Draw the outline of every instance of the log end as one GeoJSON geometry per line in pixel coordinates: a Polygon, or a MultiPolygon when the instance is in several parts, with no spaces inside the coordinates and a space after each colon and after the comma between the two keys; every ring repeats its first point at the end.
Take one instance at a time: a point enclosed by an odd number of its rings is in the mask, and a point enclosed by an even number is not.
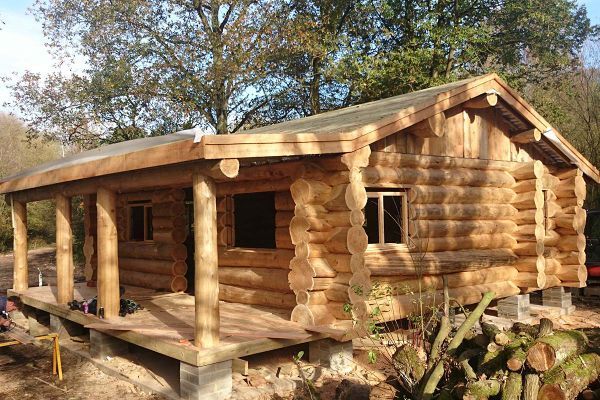
{"type": "Polygon", "coordinates": [[[526,360],[529,367],[538,372],[543,372],[553,367],[556,361],[556,355],[554,349],[549,345],[545,343],[541,342],[536,342],[528,351],[526,360]]]}
{"type": "Polygon", "coordinates": [[[537,400],[566,400],[566,396],[564,392],[559,385],[555,384],[545,384],[539,389],[537,400]]]}
{"type": "Polygon", "coordinates": [[[187,279],[183,276],[175,276],[172,281],[171,284],[171,290],[174,292],[182,292],[186,290],[187,288],[187,279]]]}

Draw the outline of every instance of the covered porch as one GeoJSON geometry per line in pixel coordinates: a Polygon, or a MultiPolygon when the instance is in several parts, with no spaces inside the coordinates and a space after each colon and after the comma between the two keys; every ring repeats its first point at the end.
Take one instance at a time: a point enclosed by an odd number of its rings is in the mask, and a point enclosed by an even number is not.
{"type": "MultiPolygon", "coordinates": [[[[70,321],[93,330],[97,330],[124,341],[156,352],[195,366],[203,366],[319,339],[325,336],[315,332],[308,332],[298,324],[290,321],[289,311],[278,309],[219,301],[220,312],[218,336],[219,344],[211,347],[201,348],[193,344],[195,317],[194,297],[185,293],[168,293],[130,286],[125,286],[124,298],[132,299],[145,308],[123,318],[101,319],[94,315],[72,310],[57,301],[57,288],[52,286],[30,287],[19,292],[9,291],[9,293],[20,295],[24,304],[70,321]]],[[[98,294],[96,288],[89,287],[84,283],[74,284],[74,299],[79,301],[92,298],[98,294]]]]}

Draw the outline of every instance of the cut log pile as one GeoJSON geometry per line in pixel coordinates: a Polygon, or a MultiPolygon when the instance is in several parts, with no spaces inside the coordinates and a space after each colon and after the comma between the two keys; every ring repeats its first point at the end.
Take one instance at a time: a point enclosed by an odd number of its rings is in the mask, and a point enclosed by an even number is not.
{"type": "MultiPolygon", "coordinates": [[[[235,217],[233,204],[234,198],[230,195],[225,195],[217,198],[217,221],[219,252],[218,256],[219,268],[219,299],[224,301],[279,308],[290,310],[296,305],[295,297],[288,283],[288,277],[290,262],[294,254],[289,232],[290,221],[294,206],[290,191],[275,191],[276,249],[252,249],[232,247],[235,243],[234,221],[235,217]]],[[[288,174],[287,169],[280,170],[275,166],[271,166],[270,171],[261,166],[254,168],[258,178],[270,172],[281,179],[288,174]]],[[[240,178],[246,178],[245,171],[240,178]]]]}
{"type": "Polygon", "coordinates": [[[119,236],[119,279],[122,284],[131,285],[159,290],[166,290],[175,292],[187,290],[187,281],[185,277],[187,270],[187,249],[184,243],[188,234],[186,222],[185,193],[183,189],[173,189],[150,192],[120,195],[117,210],[117,220],[119,236]],[[149,200],[152,205],[152,241],[129,241],[127,235],[127,209],[128,201],[135,200],[149,200]]]}
{"type": "Polygon", "coordinates": [[[370,289],[370,274],[364,263],[364,253],[369,242],[363,227],[364,219],[363,209],[367,201],[367,195],[362,179],[361,169],[367,165],[370,151],[369,146],[336,158],[325,159],[305,170],[303,174],[292,183],[291,192],[295,205],[293,217],[290,224],[290,233],[292,242],[295,246],[295,255],[290,264],[289,282],[296,296],[297,304],[292,313],[292,320],[305,325],[319,325],[336,323],[337,320],[347,320],[355,317],[362,320],[366,319],[366,297],[370,289]],[[344,309],[344,304],[349,299],[353,306],[352,313],[344,309]]]}
{"type": "Polygon", "coordinates": [[[576,330],[562,331],[554,331],[552,321],[543,318],[538,325],[534,326],[516,322],[509,331],[502,331],[490,323],[481,322],[482,334],[471,334],[463,344],[463,370],[471,369],[475,374],[466,375],[467,382],[463,389],[459,387],[464,399],[478,399],[499,396],[503,399],[528,400],[573,399],[587,388],[589,384],[597,380],[600,373],[600,356],[594,353],[585,354],[588,350],[588,340],[584,333],[576,330]],[[486,387],[493,387],[492,391],[484,394],[479,390],[484,381],[486,387]]]}
{"type": "MultiPolygon", "coordinates": [[[[588,350],[588,340],[585,334],[576,330],[555,330],[551,320],[542,318],[537,326],[517,322],[507,330],[502,330],[490,323],[482,320],[484,311],[495,296],[491,291],[483,294],[480,302],[467,316],[461,325],[453,329],[449,321],[447,311],[442,314],[437,326],[428,337],[429,344],[424,346],[418,341],[399,344],[391,351],[390,363],[396,373],[388,378],[388,382],[396,381],[404,396],[421,400],[437,398],[442,399],[461,398],[465,400],[499,399],[514,400],[537,400],[574,399],[598,379],[600,372],[600,356],[588,350]]],[[[444,304],[447,310],[450,297],[446,294],[444,304]]]]}

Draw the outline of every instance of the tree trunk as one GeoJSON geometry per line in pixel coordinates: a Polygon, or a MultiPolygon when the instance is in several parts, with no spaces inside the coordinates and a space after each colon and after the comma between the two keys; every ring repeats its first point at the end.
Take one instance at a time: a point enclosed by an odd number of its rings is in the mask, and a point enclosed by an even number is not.
{"type": "Polygon", "coordinates": [[[539,400],[554,399],[558,398],[569,399],[574,399],[591,383],[598,379],[600,372],[600,355],[593,353],[572,357],[569,361],[559,366],[544,374],[543,379],[544,384],[540,390],[538,397],[539,400]]]}
{"type": "Polygon", "coordinates": [[[321,61],[320,57],[315,56],[312,60],[312,78],[310,84],[310,94],[311,114],[314,115],[321,113],[320,102],[320,90],[321,68],[321,61]]]}

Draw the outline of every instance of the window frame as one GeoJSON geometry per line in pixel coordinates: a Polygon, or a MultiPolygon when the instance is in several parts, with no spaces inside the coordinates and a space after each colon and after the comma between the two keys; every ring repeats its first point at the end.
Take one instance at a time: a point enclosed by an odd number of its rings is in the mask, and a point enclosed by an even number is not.
{"type": "Polygon", "coordinates": [[[152,202],[149,200],[144,200],[140,201],[136,201],[128,202],[126,208],[127,206],[127,241],[136,242],[152,242],[155,240],[152,238],[148,238],[148,228],[149,224],[148,217],[148,209],[152,207],[152,202]],[[131,209],[134,207],[143,207],[143,220],[144,228],[143,226],[144,238],[141,240],[136,240],[132,238],[132,219],[131,221],[132,213],[131,209]]]}
{"type": "Polygon", "coordinates": [[[383,188],[367,188],[367,199],[372,198],[378,199],[377,205],[378,207],[378,231],[379,243],[369,243],[368,247],[378,247],[384,245],[408,246],[409,241],[408,201],[408,189],[402,188],[400,189],[386,190],[383,188]],[[384,197],[394,197],[392,196],[401,198],[401,223],[402,243],[395,243],[385,242],[385,218],[384,197]]]}

